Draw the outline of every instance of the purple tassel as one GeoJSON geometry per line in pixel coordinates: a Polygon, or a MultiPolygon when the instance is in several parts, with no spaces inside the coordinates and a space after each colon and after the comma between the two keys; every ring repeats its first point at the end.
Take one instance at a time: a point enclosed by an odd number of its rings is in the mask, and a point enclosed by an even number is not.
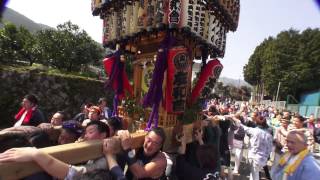
{"type": "Polygon", "coordinates": [[[150,114],[146,129],[144,130],[149,131],[151,130],[152,121],[155,114],[155,108],[152,108],[151,114],[150,114]]]}
{"type": "Polygon", "coordinates": [[[158,123],[159,115],[158,110],[159,112],[159,104],[155,104],[154,106],[155,110],[154,119],[154,127],[158,127],[158,123]]]}
{"type": "Polygon", "coordinates": [[[119,50],[114,53],[115,59],[113,63],[112,68],[111,74],[109,79],[110,80],[106,82],[105,88],[107,89],[111,88],[114,81],[117,80],[118,82],[118,86],[116,90],[115,89],[115,94],[113,102],[113,108],[112,117],[118,117],[118,112],[117,110],[119,98],[120,95],[123,94],[123,73],[124,63],[120,61],[120,54],[121,54],[120,50],[119,50]]]}
{"type": "Polygon", "coordinates": [[[121,63],[120,58],[120,51],[117,51],[112,55],[115,56],[115,59],[113,63],[112,68],[111,74],[109,79],[106,83],[105,87],[107,88],[111,88],[113,83],[114,82],[116,77],[118,77],[120,72],[121,72],[120,69],[121,65],[119,64],[121,63]]]}
{"type": "Polygon", "coordinates": [[[155,67],[149,89],[143,100],[143,106],[144,108],[149,106],[150,108],[152,105],[152,111],[148,120],[148,124],[147,125],[146,130],[150,130],[153,121],[154,119],[154,127],[158,127],[158,121],[159,117],[158,113],[159,109],[159,105],[163,95],[162,88],[162,86],[164,78],[164,73],[166,70],[168,65],[167,64],[167,57],[170,47],[174,45],[175,41],[168,32],[167,35],[163,41],[160,47],[163,51],[161,52],[159,51],[157,55],[157,59],[155,63],[155,67]]]}
{"type": "Polygon", "coordinates": [[[118,110],[117,110],[119,98],[118,100],[118,94],[115,94],[113,102],[113,108],[112,117],[118,117],[118,110]]]}
{"type": "Polygon", "coordinates": [[[150,115],[146,129],[144,130],[149,131],[151,130],[152,120],[154,120],[154,127],[158,127],[158,123],[159,115],[158,113],[159,109],[159,104],[157,105],[158,104],[154,104],[152,110],[151,114],[150,115]]]}

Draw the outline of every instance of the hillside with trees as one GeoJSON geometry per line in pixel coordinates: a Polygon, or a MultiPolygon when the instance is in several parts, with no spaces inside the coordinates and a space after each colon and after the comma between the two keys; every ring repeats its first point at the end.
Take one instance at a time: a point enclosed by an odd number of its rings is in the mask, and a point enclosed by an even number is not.
{"type": "Polygon", "coordinates": [[[15,64],[21,62],[28,62],[29,65],[36,63],[42,64],[46,66],[56,68],[68,72],[78,72],[82,68],[89,65],[94,65],[101,64],[100,62],[103,57],[104,53],[102,46],[93,40],[85,31],[80,29],[77,25],[73,24],[69,21],[57,26],[57,29],[44,29],[33,34],[24,27],[17,27],[11,23],[5,23],[4,27],[0,31],[0,48],[2,52],[0,55],[0,64],[15,64]]]}
{"type": "Polygon", "coordinates": [[[12,9],[7,7],[4,11],[2,15],[2,22],[0,22],[0,28],[3,28],[4,24],[4,23],[9,22],[13,24],[18,27],[22,26],[32,33],[36,33],[38,31],[45,29],[54,29],[51,27],[43,24],[37,23],[27,17],[12,9]]]}
{"type": "Polygon", "coordinates": [[[271,97],[276,95],[279,82],[281,82],[281,87],[279,93],[279,99],[285,100],[288,95],[292,95],[297,98],[302,92],[320,89],[320,32],[318,28],[316,29],[307,29],[301,32],[293,29],[281,32],[275,37],[269,37],[263,41],[260,45],[257,46],[254,52],[250,57],[248,63],[243,67],[244,78],[247,82],[254,86],[262,87],[265,92],[271,97]]]}
{"type": "Polygon", "coordinates": [[[104,55],[104,51],[101,45],[94,41],[86,32],[70,22],[59,24],[56,29],[51,28],[38,31],[33,33],[22,26],[18,27],[11,23],[5,23],[3,28],[0,29],[0,76],[3,82],[0,87],[2,93],[0,96],[0,110],[1,120],[0,127],[7,127],[12,125],[14,115],[20,105],[22,97],[26,94],[31,93],[37,95],[40,100],[40,106],[48,119],[57,109],[63,110],[72,116],[79,111],[79,107],[85,102],[95,102],[100,97],[107,97],[110,105],[114,94],[109,91],[105,91],[103,81],[97,79],[97,75],[101,75],[87,70],[88,67],[95,67],[102,65],[101,61],[104,55]]]}
{"type": "Polygon", "coordinates": [[[248,101],[250,100],[251,92],[252,91],[251,87],[245,85],[237,86],[230,84],[226,84],[222,82],[218,82],[215,84],[214,91],[214,95],[215,95],[221,98],[230,98],[237,101],[248,101]]]}

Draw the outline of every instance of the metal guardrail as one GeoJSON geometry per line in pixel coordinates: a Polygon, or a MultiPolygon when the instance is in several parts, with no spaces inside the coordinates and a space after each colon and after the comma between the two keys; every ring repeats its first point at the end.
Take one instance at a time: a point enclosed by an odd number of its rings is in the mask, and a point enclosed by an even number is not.
{"type": "Polygon", "coordinates": [[[306,105],[292,104],[288,104],[286,109],[290,110],[292,112],[297,112],[301,115],[305,117],[309,117],[312,114],[314,114],[315,117],[320,118],[320,106],[312,106],[306,105]]]}
{"type": "MultiPolygon", "coordinates": [[[[256,104],[261,104],[265,106],[266,107],[274,107],[281,110],[286,108],[286,101],[276,101],[266,100],[262,100],[264,101],[260,101],[260,102],[256,104]]],[[[245,101],[236,101],[235,103],[240,105],[241,104],[245,101]]]]}

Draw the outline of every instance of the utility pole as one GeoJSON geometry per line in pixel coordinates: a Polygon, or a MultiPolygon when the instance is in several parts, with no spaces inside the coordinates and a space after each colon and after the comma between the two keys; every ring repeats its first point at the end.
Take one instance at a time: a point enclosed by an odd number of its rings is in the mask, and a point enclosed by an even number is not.
{"type": "Polygon", "coordinates": [[[260,102],[261,104],[264,98],[264,83],[262,82],[261,93],[261,97],[260,102]]]}
{"type": "Polygon", "coordinates": [[[276,95],[276,101],[278,101],[278,97],[281,84],[281,82],[279,82],[278,85],[278,87],[276,95]]]}

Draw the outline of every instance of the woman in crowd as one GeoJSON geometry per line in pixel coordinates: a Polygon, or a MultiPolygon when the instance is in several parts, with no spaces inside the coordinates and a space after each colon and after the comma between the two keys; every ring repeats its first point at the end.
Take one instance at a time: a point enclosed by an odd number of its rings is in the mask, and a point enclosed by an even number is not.
{"type": "Polygon", "coordinates": [[[81,112],[76,115],[73,119],[81,123],[86,119],[88,119],[89,110],[92,105],[93,107],[93,104],[89,102],[90,103],[83,104],[81,107],[81,112]]]}
{"type": "Polygon", "coordinates": [[[88,119],[87,119],[82,122],[82,126],[86,126],[89,122],[95,121],[99,121],[100,120],[101,110],[98,106],[91,106],[89,109],[88,119]]]}
{"type": "Polygon", "coordinates": [[[45,120],[43,113],[39,110],[38,105],[38,100],[36,96],[31,94],[29,94],[24,97],[22,101],[22,107],[19,111],[15,116],[16,123],[15,121],[14,127],[17,127],[23,125],[37,126],[42,123],[46,121],[45,120]]]}
{"type": "Polygon", "coordinates": [[[111,117],[111,112],[109,108],[107,106],[107,99],[105,98],[100,98],[98,101],[98,105],[101,110],[101,119],[107,119],[111,117]]]}
{"type": "Polygon", "coordinates": [[[235,117],[232,118],[237,125],[238,126],[242,126],[249,137],[249,143],[248,156],[250,167],[250,180],[258,180],[259,178],[259,173],[260,169],[261,169],[267,165],[267,162],[269,157],[272,150],[272,141],[273,139],[271,133],[267,131],[266,126],[266,120],[263,116],[258,116],[255,120],[256,127],[254,128],[248,127],[242,124],[240,120],[235,117]]]}
{"type": "Polygon", "coordinates": [[[106,121],[107,124],[109,128],[110,132],[110,136],[112,136],[116,135],[118,130],[122,130],[123,129],[122,122],[120,117],[110,117],[112,118],[108,118],[106,121]]]}
{"type": "MultiPolygon", "coordinates": [[[[242,156],[243,146],[245,134],[245,132],[242,126],[232,126],[232,128],[234,128],[233,148],[235,155],[234,157],[235,165],[233,173],[236,174],[238,174],[240,165],[241,164],[242,156]]],[[[242,122],[244,122],[242,116],[241,118],[240,113],[239,113],[234,116],[242,122]]]]}
{"type": "Polygon", "coordinates": [[[276,129],[274,136],[274,140],[273,142],[275,151],[274,149],[274,153],[275,152],[272,169],[274,169],[276,164],[277,164],[280,158],[283,153],[287,152],[286,138],[288,133],[289,120],[285,119],[281,119],[280,122],[280,127],[276,129]]]}

